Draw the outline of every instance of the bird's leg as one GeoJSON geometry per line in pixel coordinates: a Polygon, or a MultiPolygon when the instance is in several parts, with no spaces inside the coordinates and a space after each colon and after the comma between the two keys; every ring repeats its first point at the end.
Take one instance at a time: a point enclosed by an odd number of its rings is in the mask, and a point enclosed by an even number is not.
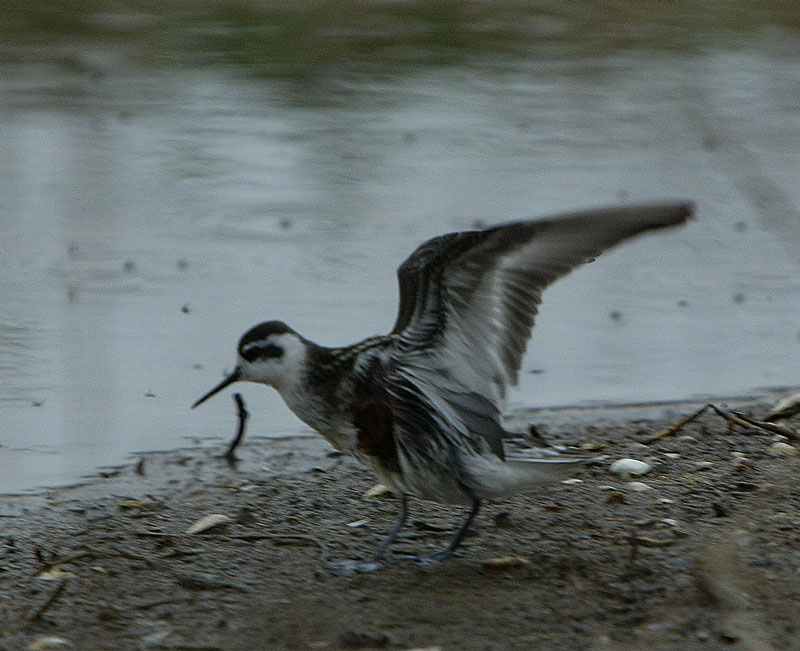
{"type": "Polygon", "coordinates": [[[474,495],[470,495],[472,502],[471,508],[466,518],[455,532],[448,546],[426,557],[418,557],[415,559],[417,563],[424,566],[436,564],[448,558],[462,541],[473,519],[478,512],[481,504],[480,499],[474,495]]]}
{"type": "Polygon", "coordinates": [[[401,493],[400,496],[400,511],[396,522],[385,538],[380,544],[375,552],[369,559],[368,563],[376,563],[382,559],[389,547],[395,540],[399,532],[405,524],[407,516],[407,500],[406,495],[401,493]]]}
{"type": "Polygon", "coordinates": [[[365,561],[356,561],[352,560],[333,562],[327,565],[328,568],[339,574],[350,576],[357,572],[369,572],[374,571],[380,568],[380,563],[389,547],[393,543],[406,521],[408,512],[407,507],[407,499],[405,494],[400,494],[400,509],[397,520],[387,535],[378,547],[374,554],[365,561]]]}

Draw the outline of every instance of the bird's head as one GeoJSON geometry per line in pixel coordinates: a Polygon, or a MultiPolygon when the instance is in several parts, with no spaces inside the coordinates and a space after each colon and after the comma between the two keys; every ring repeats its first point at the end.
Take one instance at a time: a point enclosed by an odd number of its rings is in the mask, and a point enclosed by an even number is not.
{"type": "Polygon", "coordinates": [[[281,321],[267,321],[255,326],[246,332],[240,339],[237,350],[237,361],[234,370],[221,382],[197,401],[192,408],[196,407],[212,396],[236,381],[248,381],[266,384],[274,387],[280,391],[296,383],[306,357],[307,343],[301,336],[281,321]]]}

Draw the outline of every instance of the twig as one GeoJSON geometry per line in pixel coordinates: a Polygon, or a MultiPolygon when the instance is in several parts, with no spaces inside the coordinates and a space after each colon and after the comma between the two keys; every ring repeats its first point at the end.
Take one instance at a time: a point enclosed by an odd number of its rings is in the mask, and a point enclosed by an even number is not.
{"type": "Polygon", "coordinates": [[[55,589],[48,599],[27,619],[26,626],[37,622],[58,598],[63,591],[66,585],[66,580],[62,580],[55,589]]]}
{"type": "Polygon", "coordinates": [[[229,463],[233,463],[237,461],[235,454],[235,450],[239,445],[244,435],[247,419],[249,414],[245,407],[243,399],[240,393],[235,393],[233,396],[237,406],[239,423],[237,433],[234,439],[232,440],[223,456],[229,463]]]}
{"type": "Polygon", "coordinates": [[[800,440],[800,435],[796,432],[789,428],[769,422],[757,420],[739,412],[731,411],[731,414],[748,425],[775,434],[784,436],[791,440],[795,441],[800,440]]]}
{"type": "Polygon", "coordinates": [[[649,444],[661,439],[675,434],[686,425],[696,419],[706,411],[710,409],[726,421],[730,431],[736,426],[747,428],[756,428],[763,431],[784,436],[788,439],[795,441],[800,440],[800,434],[786,427],[772,423],[758,420],[736,411],[725,411],[710,402],[685,418],[672,425],[661,430],[644,442],[649,444]]]}
{"type": "Polygon", "coordinates": [[[701,415],[710,408],[717,409],[710,403],[705,405],[687,417],[674,424],[663,429],[644,441],[644,443],[649,444],[661,439],[675,434],[679,431],[686,425],[697,419],[701,415]]]}

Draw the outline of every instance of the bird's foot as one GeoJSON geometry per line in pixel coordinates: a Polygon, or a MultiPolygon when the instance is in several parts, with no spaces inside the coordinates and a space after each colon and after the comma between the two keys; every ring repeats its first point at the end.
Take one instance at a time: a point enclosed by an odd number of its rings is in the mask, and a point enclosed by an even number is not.
{"type": "Polygon", "coordinates": [[[326,568],[337,574],[344,576],[352,576],[357,573],[368,572],[373,572],[383,567],[380,562],[372,560],[367,561],[347,560],[332,562],[326,564],[326,568]]]}

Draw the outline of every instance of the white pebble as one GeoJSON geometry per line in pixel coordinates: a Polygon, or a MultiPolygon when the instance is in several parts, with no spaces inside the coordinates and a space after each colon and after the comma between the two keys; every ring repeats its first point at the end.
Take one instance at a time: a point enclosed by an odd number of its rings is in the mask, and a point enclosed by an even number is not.
{"type": "Polygon", "coordinates": [[[768,449],[769,453],[774,456],[786,456],[793,455],[797,454],[797,449],[793,446],[784,442],[780,441],[771,444],[768,449]]]}
{"type": "Polygon", "coordinates": [[[227,525],[233,521],[231,518],[223,514],[210,514],[201,518],[195,522],[184,531],[188,535],[193,535],[203,533],[213,529],[227,525]]]}
{"type": "Polygon", "coordinates": [[[611,472],[625,477],[636,476],[645,474],[651,470],[651,465],[645,462],[628,458],[620,459],[611,464],[610,468],[611,472]]]}
{"type": "Polygon", "coordinates": [[[652,490],[652,487],[647,484],[642,482],[633,481],[626,483],[626,487],[630,490],[636,492],[642,492],[652,490]]]}

